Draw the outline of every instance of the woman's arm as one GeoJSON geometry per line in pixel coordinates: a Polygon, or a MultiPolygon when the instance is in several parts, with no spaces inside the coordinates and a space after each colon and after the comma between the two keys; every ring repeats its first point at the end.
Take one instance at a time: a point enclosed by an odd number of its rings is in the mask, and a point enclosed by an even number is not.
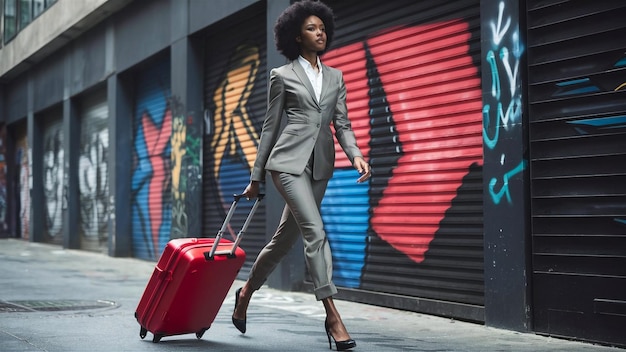
{"type": "Polygon", "coordinates": [[[265,167],[270,153],[276,141],[280,127],[280,122],[285,102],[284,83],[276,69],[272,69],[270,73],[270,80],[268,92],[268,105],[256,157],[253,168],[251,173],[250,182],[242,193],[248,199],[257,197],[260,187],[260,183],[265,181],[266,172],[265,167]]]}
{"type": "Polygon", "coordinates": [[[265,120],[263,125],[257,154],[251,174],[251,181],[257,181],[264,182],[265,178],[265,167],[270,153],[277,139],[280,128],[280,124],[285,102],[285,89],[283,80],[275,68],[270,73],[270,79],[268,95],[268,105],[265,120]]]}
{"type": "Polygon", "coordinates": [[[357,181],[360,183],[368,179],[371,175],[371,168],[365,160],[357,144],[356,138],[347,115],[347,108],[346,99],[347,91],[343,77],[343,76],[340,72],[340,85],[338,98],[333,121],[335,130],[335,134],[340,145],[353,166],[361,175],[357,181]]]}

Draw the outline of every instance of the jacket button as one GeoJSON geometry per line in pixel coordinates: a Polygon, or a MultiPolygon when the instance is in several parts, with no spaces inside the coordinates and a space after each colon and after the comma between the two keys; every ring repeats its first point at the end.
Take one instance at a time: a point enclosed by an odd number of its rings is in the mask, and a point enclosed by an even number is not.
{"type": "Polygon", "coordinates": [[[316,126],[316,127],[320,127],[320,126],[319,122],[316,126]]]}
{"type": "Polygon", "coordinates": [[[321,113],[321,109],[317,108],[319,109],[317,109],[318,113],[321,113]]]}

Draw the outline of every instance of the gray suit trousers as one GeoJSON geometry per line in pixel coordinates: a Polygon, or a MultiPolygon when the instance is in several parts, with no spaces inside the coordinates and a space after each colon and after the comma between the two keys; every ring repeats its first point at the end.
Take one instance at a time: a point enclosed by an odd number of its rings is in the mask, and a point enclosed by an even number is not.
{"type": "Polygon", "coordinates": [[[304,245],[305,262],[313,280],[315,297],[319,300],[329,297],[338,292],[332,281],[332,259],[330,247],[323,226],[320,210],[320,206],[329,180],[313,180],[311,169],[308,165],[304,172],[300,175],[271,171],[272,178],[276,187],[284,199],[286,203],[279,226],[271,240],[260,252],[252,268],[248,281],[255,290],[259,289],[283,257],[287,254],[301,234],[304,245]]]}

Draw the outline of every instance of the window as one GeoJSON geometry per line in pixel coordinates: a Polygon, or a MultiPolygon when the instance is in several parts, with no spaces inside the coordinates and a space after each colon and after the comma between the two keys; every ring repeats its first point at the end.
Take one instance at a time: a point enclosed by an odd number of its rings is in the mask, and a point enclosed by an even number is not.
{"type": "Polygon", "coordinates": [[[3,38],[4,34],[4,0],[0,0],[0,50],[3,46],[3,42],[4,42],[3,38]]]}
{"type": "Polygon", "coordinates": [[[40,14],[44,11],[45,7],[45,1],[43,0],[34,0],[33,3],[33,18],[37,17],[40,14]]]}
{"type": "Polygon", "coordinates": [[[31,0],[19,0],[20,5],[19,12],[19,29],[23,28],[27,25],[32,21],[33,14],[32,9],[32,4],[31,0]]]}
{"type": "Polygon", "coordinates": [[[17,3],[16,5],[17,0],[5,0],[4,9],[4,43],[11,39],[16,35],[17,31],[17,3]]]}
{"type": "MultiPolygon", "coordinates": [[[[15,37],[19,31],[24,28],[48,8],[59,0],[4,0],[3,15],[3,28],[4,32],[2,38],[3,42],[6,43],[15,37]]],[[[3,2],[0,0],[0,4],[3,2]]]]}

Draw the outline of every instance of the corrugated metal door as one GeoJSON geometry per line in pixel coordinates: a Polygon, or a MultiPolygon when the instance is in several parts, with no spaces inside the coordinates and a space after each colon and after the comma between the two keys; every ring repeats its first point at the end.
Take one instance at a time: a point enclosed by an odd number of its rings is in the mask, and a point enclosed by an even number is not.
{"type": "Polygon", "coordinates": [[[81,125],[80,138],[80,152],[78,168],[78,173],[80,201],[80,228],[81,248],[94,251],[106,251],[108,247],[108,225],[109,199],[108,158],[109,143],[108,122],[108,108],[106,96],[106,91],[100,91],[83,99],[80,110],[81,125]]]}
{"type": "Polygon", "coordinates": [[[622,20],[626,15],[626,3],[618,1],[552,1],[528,1],[528,82],[530,157],[532,188],[533,301],[535,330],[541,333],[626,345],[626,200],[626,53],[626,23],[622,20]]]}
{"type": "Polygon", "coordinates": [[[471,308],[462,311],[451,308],[437,308],[434,313],[476,320],[483,320],[482,150],[481,88],[479,66],[479,1],[390,1],[386,2],[338,1],[328,2],[335,10],[337,31],[334,47],[323,58],[324,63],[343,70],[348,92],[349,116],[363,152],[368,156],[374,175],[368,184],[356,184],[357,175],[337,144],[337,170],[329,185],[322,211],[333,252],[335,284],[375,292],[442,300],[471,308]]]}
{"type": "Polygon", "coordinates": [[[171,220],[171,151],[170,138],[172,130],[172,116],[169,102],[171,97],[170,78],[170,62],[168,57],[145,65],[138,69],[135,76],[136,88],[133,133],[133,148],[134,164],[132,174],[132,235],[134,256],[139,258],[157,260],[166,243],[170,240],[171,220]]]}
{"type": "Polygon", "coordinates": [[[51,243],[62,244],[63,228],[64,186],[64,149],[63,145],[64,135],[62,127],[62,120],[61,113],[55,110],[50,112],[45,113],[40,117],[44,119],[43,148],[43,171],[44,201],[46,221],[45,229],[46,229],[45,241],[51,243]]]}
{"type": "MultiPolygon", "coordinates": [[[[212,28],[206,43],[205,83],[206,131],[203,147],[203,234],[208,237],[215,236],[220,227],[232,200],[233,194],[242,192],[249,181],[251,171],[256,155],[259,136],[265,113],[267,75],[266,68],[266,49],[265,10],[262,3],[229,18],[227,27],[212,28]]],[[[262,202],[241,244],[247,255],[246,261],[239,275],[241,279],[247,276],[254,260],[266,241],[265,234],[265,203],[262,202]]],[[[236,234],[249,211],[252,203],[244,200],[239,205],[226,238],[236,234]]]]}
{"type": "Polygon", "coordinates": [[[27,124],[24,122],[17,125],[15,129],[16,140],[15,157],[15,163],[18,171],[16,175],[18,192],[17,197],[16,212],[18,218],[16,222],[16,231],[19,237],[23,239],[29,239],[30,233],[29,227],[31,203],[30,199],[31,171],[29,162],[31,153],[28,143],[27,134],[27,124]]]}

